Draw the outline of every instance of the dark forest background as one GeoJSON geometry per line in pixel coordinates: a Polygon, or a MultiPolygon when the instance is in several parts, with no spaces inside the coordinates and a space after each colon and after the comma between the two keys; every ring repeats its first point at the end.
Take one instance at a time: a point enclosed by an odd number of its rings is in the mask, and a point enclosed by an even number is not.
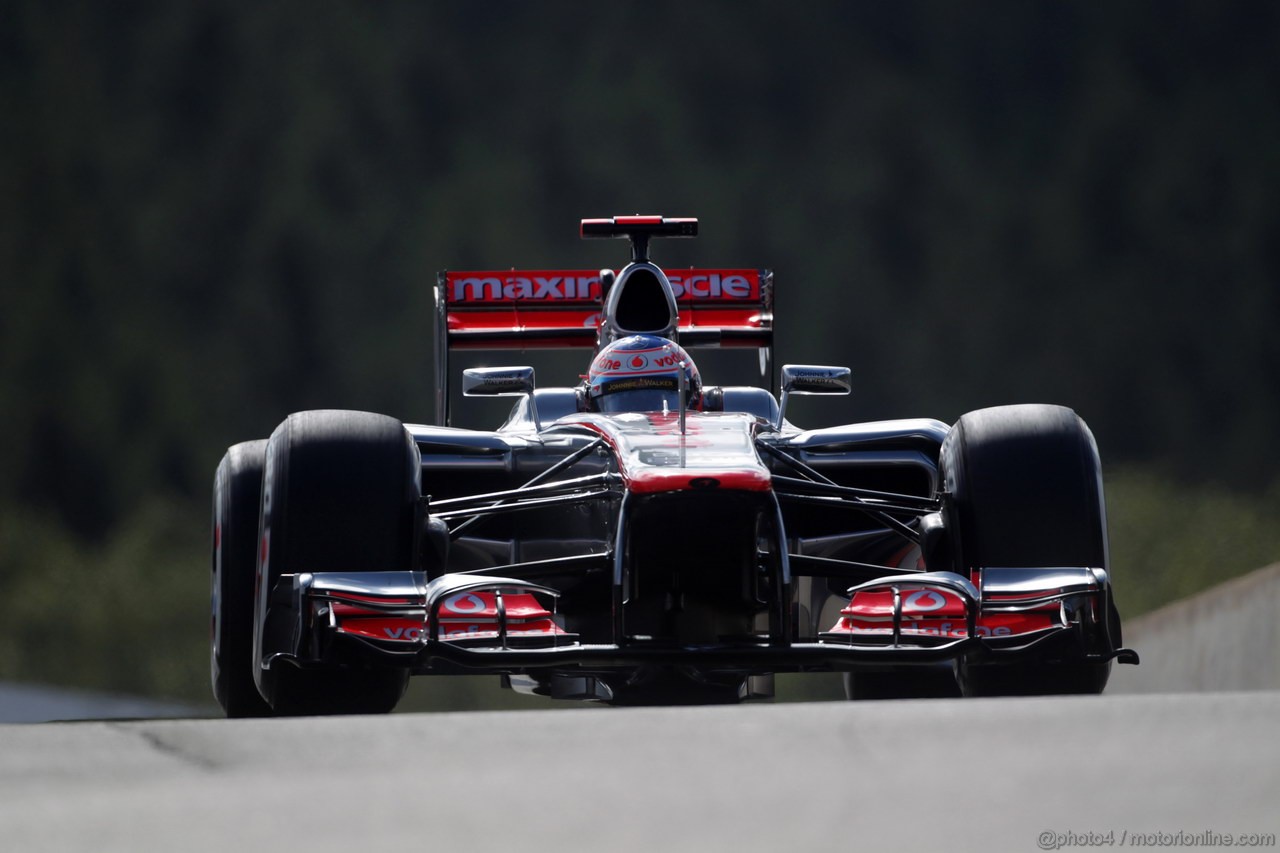
{"type": "Polygon", "coordinates": [[[425,422],[431,415],[431,286],[439,268],[619,265],[625,247],[577,240],[579,218],[637,212],[700,217],[702,238],[654,246],[659,262],[768,267],[777,272],[780,359],[853,365],[856,391],[847,402],[802,410],[811,424],[927,414],[950,422],[968,409],[1015,401],[1072,405],[1094,428],[1107,464],[1115,571],[1125,612],[1139,612],[1278,557],[1280,363],[1280,4],[1229,0],[766,2],[28,2],[0,1],[0,677],[206,698],[208,493],[213,469],[227,444],[265,435],[290,411],[316,407],[364,408],[425,422]]]}

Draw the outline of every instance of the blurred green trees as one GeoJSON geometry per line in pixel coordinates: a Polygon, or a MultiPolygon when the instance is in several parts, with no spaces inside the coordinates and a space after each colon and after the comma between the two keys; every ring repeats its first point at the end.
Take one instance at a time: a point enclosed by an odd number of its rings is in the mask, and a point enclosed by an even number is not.
{"type": "MultiPolygon", "coordinates": [[[[639,211],[701,217],[702,239],[657,247],[660,262],[771,266],[778,274],[780,358],[854,364],[857,392],[849,406],[803,409],[809,423],[927,414],[951,421],[965,410],[1002,402],[1049,401],[1074,406],[1092,425],[1109,465],[1123,467],[1112,498],[1117,558],[1163,565],[1196,552],[1170,545],[1163,495],[1179,499],[1181,535],[1214,518],[1249,544],[1223,558],[1236,572],[1277,556],[1270,490],[1280,477],[1271,437],[1280,418],[1280,94],[1280,7],[1263,2],[944,2],[504,2],[191,4],[5,1],[0,9],[0,598],[12,614],[0,628],[0,677],[46,675],[129,689],[203,690],[202,651],[194,677],[151,656],[146,637],[185,631],[204,618],[205,507],[212,469],[226,444],[267,434],[288,411],[321,406],[376,409],[412,420],[430,419],[431,282],[442,267],[617,265],[620,247],[576,240],[579,217],[639,211]],[[37,657],[54,636],[102,651],[86,676],[37,657]],[[133,646],[108,646],[121,609],[148,621],[133,646]],[[38,615],[57,601],[64,630],[38,615]]],[[[1133,579],[1121,596],[1150,606],[1194,585],[1179,579],[1136,594],[1133,579]]]]}

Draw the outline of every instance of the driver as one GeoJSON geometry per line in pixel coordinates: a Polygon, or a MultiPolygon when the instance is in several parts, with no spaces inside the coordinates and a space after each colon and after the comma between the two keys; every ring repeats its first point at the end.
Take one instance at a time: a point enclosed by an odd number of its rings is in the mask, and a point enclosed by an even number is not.
{"type": "Polygon", "coordinates": [[[597,354],[591,365],[587,380],[587,396],[591,410],[606,413],[635,412],[674,412],[679,410],[680,363],[684,362],[688,409],[700,409],[702,405],[702,384],[696,365],[684,349],[668,339],[650,335],[634,335],[611,342],[597,354]]]}

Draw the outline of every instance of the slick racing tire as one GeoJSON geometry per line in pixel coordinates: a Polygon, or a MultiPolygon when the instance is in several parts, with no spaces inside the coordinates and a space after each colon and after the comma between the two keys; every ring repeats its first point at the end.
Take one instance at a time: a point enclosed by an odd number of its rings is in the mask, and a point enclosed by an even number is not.
{"type": "Polygon", "coordinates": [[[215,697],[228,717],[257,717],[270,715],[272,710],[259,693],[253,677],[252,666],[254,607],[254,583],[258,537],[260,495],[267,441],[263,439],[235,445],[227,450],[216,471],[214,482],[213,535],[210,643],[212,687],[215,697]]]}
{"type": "MultiPolygon", "coordinates": [[[[272,648],[279,648],[276,632],[297,616],[286,610],[287,620],[273,619],[269,608],[283,606],[271,596],[282,574],[299,572],[410,571],[415,565],[415,516],[420,494],[420,459],[416,444],[398,420],[372,413],[324,410],[292,414],[273,432],[267,447],[261,519],[262,554],[255,603],[257,622],[255,655],[261,660],[269,638],[272,648]]],[[[407,685],[408,669],[349,666],[302,668],[278,660],[269,669],[255,669],[259,690],[277,715],[387,713],[398,703],[407,685]]]]}
{"type": "MultiPolygon", "coordinates": [[[[1094,437],[1074,411],[1058,406],[1034,404],[990,408],[964,414],[953,428],[942,446],[940,466],[948,497],[945,509],[956,571],[965,574],[977,567],[1108,567],[1108,543],[1100,461],[1094,437]]],[[[1054,659],[1006,665],[958,665],[957,678],[965,696],[1101,693],[1107,682],[1111,664],[1088,662],[1080,651],[1054,659]]],[[[1118,640],[1118,622],[1113,613],[1107,615],[1114,624],[1113,636],[1118,640]]]]}

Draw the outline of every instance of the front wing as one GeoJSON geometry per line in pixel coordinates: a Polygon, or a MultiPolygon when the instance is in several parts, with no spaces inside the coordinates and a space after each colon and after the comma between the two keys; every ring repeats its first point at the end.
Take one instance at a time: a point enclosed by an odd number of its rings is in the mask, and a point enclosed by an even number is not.
{"type": "Polygon", "coordinates": [[[1110,585],[1105,571],[1095,568],[987,568],[978,573],[978,583],[949,571],[890,576],[854,586],[837,623],[809,641],[774,631],[712,644],[676,645],[623,636],[606,643],[586,643],[566,629],[556,611],[557,590],[518,578],[459,573],[428,579],[423,572],[343,573],[304,573],[284,577],[277,594],[287,589],[296,620],[290,643],[267,654],[264,667],[286,660],[300,666],[355,662],[404,666],[419,674],[462,671],[508,673],[553,669],[611,670],[646,665],[679,665],[754,672],[841,671],[903,667],[959,660],[988,663],[1055,658],[1057,649],[1068,645],[1075,660],[1137,662],[1137,656],[1109,635],[1110,585]]]}

